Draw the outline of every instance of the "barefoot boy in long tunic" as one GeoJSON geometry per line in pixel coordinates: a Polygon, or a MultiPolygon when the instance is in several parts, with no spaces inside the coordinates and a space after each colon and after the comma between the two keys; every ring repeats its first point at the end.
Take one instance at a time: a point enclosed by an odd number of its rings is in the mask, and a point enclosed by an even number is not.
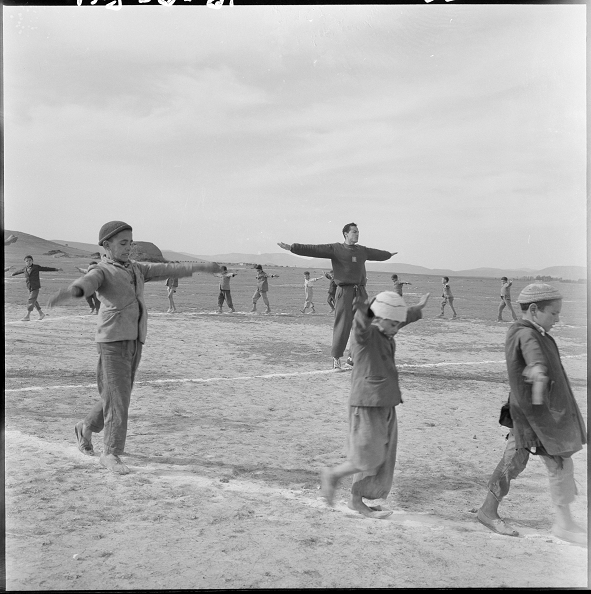
{"type": "Polygon", "coordinates": [[[84,297],[96,292],[101,302],[101,307],[97,319],[96,343],[99,356],[97,371],[97,381],[100,398],[83,421],[76,424],[75,433],[79,450],[86,455],[95,455],[91,441],[92,434],[104,430],[104,450],[99,462],[114,473],[127,474],[129,470],[119,457],[124,451],[131,393],[147,332],[147,312],[143,295],[145,281],[163,281],[170,277],[186,277],[198,271],[215,273],[221,269],[217,264],[203,262],[187,264],[137,262],[129,259],[133,241],[131,226],[121,221],[112,221],[103,225],[99,233],[99,245],[105,248],[107,257],[98,264],[90,267],[87,274],[52,296],[48,302],[51,307],[71,297],[84,297]]]}
{"type": "Polygon", "coordinates": [[[346,476],[354,474],[349,507],[368,517],[381,519],[390,515],[391,511],[369,507],[363,502],[363,498],[378,499],[386,498],[392,486],[397,444],[397,421],[395,407],[402,402],[395,362],[395,345],[394,337],[400,328],[421,318],[423,309],[427,302],[429,294],[424,295],[416,306],[407,307],[402,297],[391,291],[379,293],[370,304],[365,300],[358,299],[353,326],[352,347],[355,364],[352,373],[352,385],[349,400],[349,428],[347,461],[331,469],[324,469],[321,473],[322,493],[328,504],[332,505],[338,481],[346,476]]]}

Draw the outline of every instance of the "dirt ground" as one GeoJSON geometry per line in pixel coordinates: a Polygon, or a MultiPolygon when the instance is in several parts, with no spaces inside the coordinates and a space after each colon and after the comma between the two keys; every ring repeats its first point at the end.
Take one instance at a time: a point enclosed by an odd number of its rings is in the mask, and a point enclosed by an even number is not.
{"type": "MultiPolygon", "coordinates": [[[[167,315],[163,286],[148,290],[149,332],[132,399],[125,462],[134,472],[117,477],[75,449],[74,426],[96,401],[94,327],[96,320],[80,301],[54,309],[44,321],[19,322],[26,294],[23,283],[13,279],[6,281],[5,327],[6,349],[6,569],[8,590],[160,589],[169,588],[587,587],[587,550],[551,536],[552,515],[545,468],[534,456],[499,510],[522,533],[517,539],[494,534],[477,522],[475,512],[485,497],[487,479],[501,457],[507,430],[498,425],[498,412],[508,393],[503,347],[507,324],[488,323],[474,317],[435,319],[437,305],[429,304],[424,319],[402,330],[397,337],[397,352],[404,402],[398,409],[400,436],[394,487],[385,504],[395,512],[386,520],[367,519],[345,507],[351,480],[341,484],[333,510],[319,496],[318,469],[343,461],[350,373],[331,371],[330,347],[332,319],[324,305],[315,316],[274,308],[273,315],[248,314],[248,302],[239,303],[237,314],[216,315],[201,302],[183,303],[179,288],[179,314],[167,315]]],[[[581,408],[586,418],[586,349],[584,329],[556,328],[554,333],[581,408]]],[[[587,448],[574,457],[579,494],[572,511],[577,521],[587,523],[587,448]]],[[[44,275],[44,297],[75,275],[44,275]]],[[[101,452],[103,435],[94,435],[95,452],[101,452]]],[[[279,303],[281,291],[275,287],[273,297],[279,303]]]]}

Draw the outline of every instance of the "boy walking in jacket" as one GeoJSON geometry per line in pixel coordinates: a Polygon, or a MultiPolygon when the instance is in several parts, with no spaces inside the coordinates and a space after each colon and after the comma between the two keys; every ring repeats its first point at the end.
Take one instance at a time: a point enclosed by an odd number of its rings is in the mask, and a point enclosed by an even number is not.
{"type": "Polygon", "coordinates": [[[436,317],[444,317],[444,309],[448,302],[453,314],[452,320],[457,318],[457,313],[453,305],[454,298],[449,283],[449,277],[445,276],[442,279],[443,290],[442,295],[441,309],[441,313],[436,317]]]}
{"type": "Polygon", "coordinates": [[[26,265],[23,269],[18,270],[10,275],[13,276],[24,274],[27,287],[29,293],[27,309],[27,313],[20,321],[30,321],[30,313],[36,308],[39,315],[39,320],[42,320],[45,316],[37,300],[39,292],[41,287],[39,273],[40,271],[51,272],[62,271],[61,268],[46,267],[34,264],[32,256],[26,255],[24,259],[26,265]]]}
{"type": "Polygon", "coordinates": [[[392,486],[398,435],[395,407],[402,402],[395,362],[395,342],[394,337],[400,328],[421,318],[423,309],[428,300],[429,294],[424,295],[416,306],[407,307],[402,297],[391,291],[379,293],[370,303],[359,298],[355,302],[357,306],[353,323],[352,350],[355,363],[352,373],[352,382],[349,400],[349,425],[347,461],[331,469],[323,469],[321,476],[322,493],[329,505],[333,505],[334,496],[339,480],[354,473],[349,507],[367,517],[381,519],[391,515],[391,511],[370,507],[363,502],[363,498],[378,499],[386,498],[392,486]]]}
{"type": "Polygon", "coordinates": [[[510,310],[513,321],[517,321],[517,317],[511,303],[510,287],[512,286],[512,281],[505,277],[501,277],[502,285],[500,295],[501,300],[498,309],[497,323],[503,321],[502,313],[505,307],[506,307],[510,310]]]}
{"type": "Polygon", "coordinates": [[[311,309],[311,313],[315,313],[315,310],[313,300],[313,287],[312,283],[316,282],[322,278],[322,276],[314,278],[310,278],[310,274],[307,270],[304,274],[305,303],[303,308],[300,313],[305,313],[306,309],[310,307],[311,309]]]}
{"type": "Polygon", "coordinates": [[[222,307],[225,300],[230,309],[230,312],[235,312],[230,290],[230,282],[231,278],[237,275],[237,272],[229,273],[226,266],[221,266],[221,273],[214,276],[220,277],[220,284],[219,286],[220,290],[218,298],[218,313],[222,314],[222,307]]]}
{"type": "Polygon", "coordinates": [[[509,491],[510,484],[525,468],[533,448],[547,468],[551,495],[556,514],[552,532],[558,538],[578,544],[586,544],[587,536],[584,528],[576,524],[571,517],[570,506],[577,493],[571,456],[582,448],[586,441],[586,432],[583,419],[563,367],[557,345],[549,333],[554,324],[558,322],[562,304],[562,297],[558,290],[549,284],[529,284],[520,294],[517,301],[521,306],[523,317],[511,325],[507,333],[505,351],[511,393],[509,403],[513,427],[510,432],[503,458],[489,479],[487,496],[477,515],[479,521],[491,530],[503,535],[518,536],[518,532],[499,517],[498,510],[499,504],[509,491]]]}
{"type": "Polygon", "coordinates": [[[277,278],[280,276],[273,274],[269,275],[263,271],[262,265],[258,264],[255,268],[257,272],[256,278],[257,282],[257,288],[252,298],[253,306],[250,312],[256,312],[256,304],[259,298],[262,296],[263,301],[267,308],[265,312],[267,314],[271,313],[270,305],[267,297],[268,287],[268,278],[277,278]]]}
{"type": "Polygon", "coordinates": [[[133,261],[129,258],[132,246],[132,227],[121,221],[111,221],[100,228],[98,245],[104,247],[107,257],[90,269],[87,274],[53,295],[49,301],[50,307],[72,297],[84,297],[96,292],[102,304],[97,319],[96,342],[99,355],[97,370],[97,382],[100,399],[83,420],[76,424],[75,433],[79,450],[86,455],[94,455],[91,439],[93,434],[104,430],[104,450],[99,462],[114,473],[127,474],[129,470],[119,457],[124,453],[131,393],[147,332],[147,311],[144,299],[144,283],[150,281],[162,281],[168,278],[189,276],[198,271],[215,273],[221,268],[215,263],[149,263],[133,261]]]}
{"type": "MultiPolygon", "coordinates": [[[[385,251],[358,245],[359,235],[359,230],[356,223],[348,223],[342,230],[344,243],[322,244],[318,245],[278,243],[279,247],[298,255],[331,259],[332,267],[334,271],[334,280],[337,286],[335,301],[335,317],[333,329],[332,349],[333,369],[341,370],[341,358],[344,353],[349,337],[353,321],[353,299],[358,296],[362,300],[367,299],[365,262],[369,260],[374,261],[386,261],[398,252],[385,251]]],[[[350,355],[346,363],[351,365],[353,361],[350,355]]]]}

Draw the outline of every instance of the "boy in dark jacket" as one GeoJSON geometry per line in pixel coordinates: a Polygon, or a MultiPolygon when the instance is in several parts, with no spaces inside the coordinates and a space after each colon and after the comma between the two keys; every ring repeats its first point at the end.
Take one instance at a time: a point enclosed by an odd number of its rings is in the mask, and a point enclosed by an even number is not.
{"type": "Polygon", "coordinates": [[[361,498],[379,499],[386,498],[392,486],[397,444],[397,423],[395,407],[402,402],[395,362],[395,344],[394,337],[400,328],[421,318],[429,294],[424,295],[416,306],[407,307],[402,297],[391,291],[379,293],[370,303],[358,299],[353,325],[352,350],[355,363],[352,373],[352,383],[349,401],[349,425],[347,461],[331,469],[323,469],[321,473],[322,493],[329,505],[333,505],[334,494],[339,480],[354,473],[349,507],[367,517],[381,519],[391,515],[391,511],[367,506],[361,498]]]}
{"type": "Polygon", "coordinates": [[[557,537],[578,544],[586,544],[587,538],[584,528],[576,524],[571,517],[570,506],[576,495],[572,454],[580,450],[586,442],[586,432],[583,419],[561,362],[557,345],[549,333],[553,325],[558,322],[563,298],[557,289],[547,284],[531,284],[523,289],[517,301],[521,307],[524,317],[512,324],[507,333],[505,351],[511,392],[509,402],[513,427],[509,435],[505,453],[488,483],[488,494],[477,515],[479,521],[493,531],[503,535],[518,536],[518,532],[499,517],[498,506],[509,490],[511,480],[517,477],[526,467],[532,448],[540,456],[548,471],[551,498],[556,511],[556,518],[551,532],[557,537]]]}
{"type": "Polygon", "coordinates": [[[26,266],[23,268],[14,272],[11,276],[15,276],[24,273],[27,287],[29,291],[29,296],[28,300],[27,313],[20,321],[30,321],[30,314],[35,307],[38,312],[40,321],[47,315],[43,313],[37,299],[41,287],[39,273],[40,271],[51,272],[62,271],[61,268],[46,267],[34,264],[32,256],[28,255],[24,258],[26,266]]]}

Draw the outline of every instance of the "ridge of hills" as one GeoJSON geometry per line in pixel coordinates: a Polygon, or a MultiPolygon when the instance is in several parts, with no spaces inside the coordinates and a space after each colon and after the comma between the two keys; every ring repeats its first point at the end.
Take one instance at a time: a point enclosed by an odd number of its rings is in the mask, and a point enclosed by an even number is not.
{"type": "MultiPolygon", "coordinates": [[[[462,270],[431,268],[390,261],[386,263],[368,262],[366,267],[368,271],[408,274],[437,275],[476,277],[491,277],[498,278],[502,276],[516,277],[541,275],[576,280],[587,277],[587,268],[582,266],[553,266],[538,270],[526,268],[518,269],[481,268],[462,270]]],[[[59,240],[46,240],[30,234],[4,229],[5,236],[13,234],[19,237],[17,242],[5,247],[5,261],[22,261],[25,255],[31,254],[35,260],[53,262],[55,258],[77,258],[90,259],[92,255],[105,251],[95,243],[88,243],[59,240]]],[[[255,254],[231,253],[208,255],[199,255],[169,250],[161,250],[162,255],[166,260],[193,261],[215,261],[225,263],[259,264],[271,266],[279,266],[326,269],[330,267],[330,261],[326,259],[301,257],[288,252],[255,254]]],[[[149,242],[137,242],[145,246],[154,245],[149,242]]]]}

